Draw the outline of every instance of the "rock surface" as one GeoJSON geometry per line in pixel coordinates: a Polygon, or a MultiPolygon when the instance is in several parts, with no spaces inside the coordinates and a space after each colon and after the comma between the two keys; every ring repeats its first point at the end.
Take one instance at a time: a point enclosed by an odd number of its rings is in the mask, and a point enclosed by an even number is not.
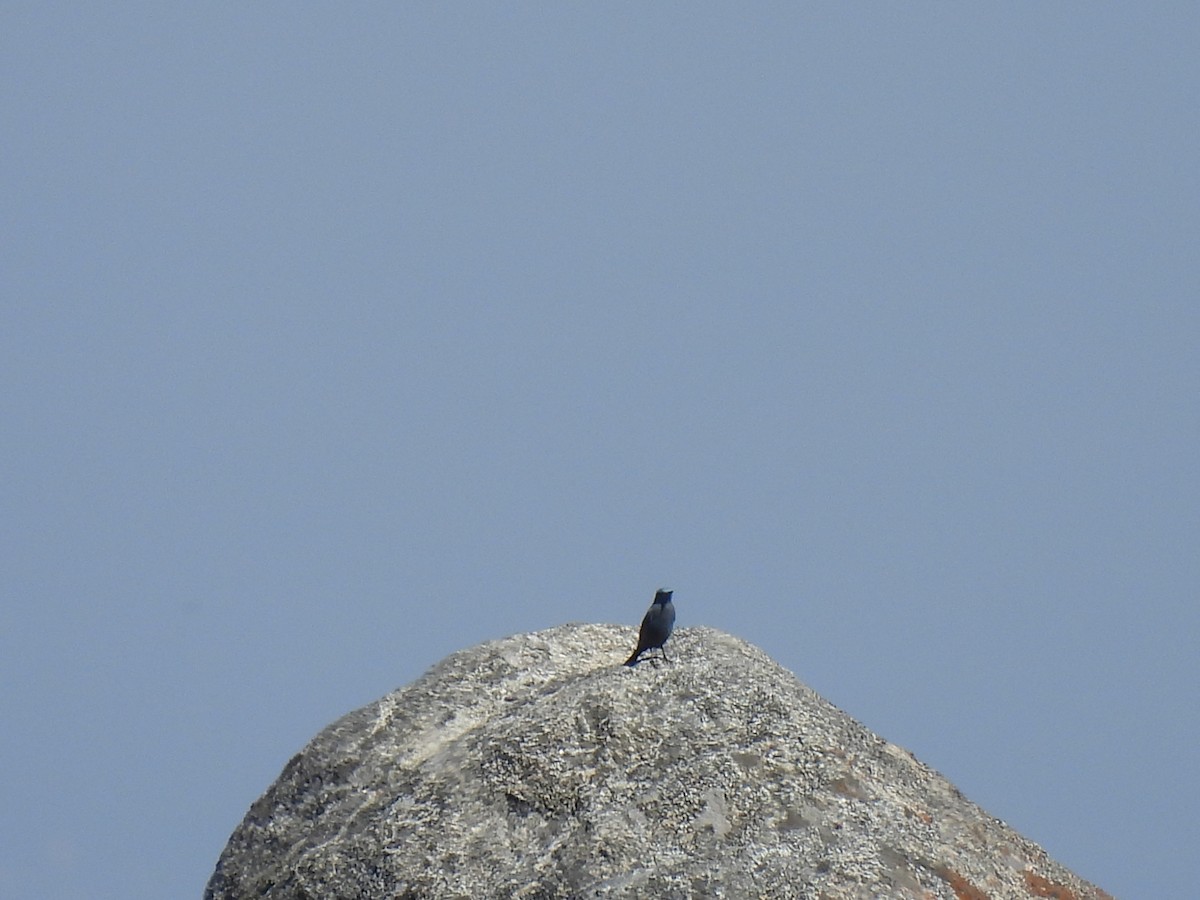
{"type": "Polygon", "coordinates": [[[482,644],[454,654],[413,683],[331,724],[292,760],[231,836],[205,892],[207,900],[353,898],[812,898],[1103,898],[1109,896],[1050,859],[1041,849],[968,801],[944,778],[826,702],[752,645],[710,628],[683,629],[671,640],[670,662],[621,665],[637,637],[629,627],[568,625],[482,644]]]}

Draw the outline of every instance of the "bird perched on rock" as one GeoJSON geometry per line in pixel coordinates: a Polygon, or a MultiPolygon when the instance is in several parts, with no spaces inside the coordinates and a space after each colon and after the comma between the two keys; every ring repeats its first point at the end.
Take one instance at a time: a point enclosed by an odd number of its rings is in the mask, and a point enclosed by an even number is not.
{"type": "Polygon", "coordinates": [[[672,600],[672,590],[659,589],[641,623],[637,647],[625,665],[632,666],[637,663],[641,654],[650,649],[657,648],[661,650],[664,660],[668,661],[665,652],[665,643],[672,632],[675,619],[675,612],[672,600]]]}

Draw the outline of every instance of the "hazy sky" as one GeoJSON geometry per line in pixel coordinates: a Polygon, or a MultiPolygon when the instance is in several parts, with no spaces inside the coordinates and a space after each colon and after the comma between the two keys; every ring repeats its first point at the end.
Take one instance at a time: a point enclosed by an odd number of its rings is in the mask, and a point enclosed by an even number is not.
{"type": "Polygon", "coordinates": [[[9,4],[0,29],[2,526],[0,537],[0,897],[27,900],[198,897],[232,829],[295,752],[331,720],[413,679],[452,650],[574,620],[636,624],[659,584],[674,588],[679,627],[708,624],[749,639],[858,720],[941,771],[976,802],[1118,897],[1185,897],[1195,886],[1200,605],[1200,174],[1200,7],[1192,3],[822,4],[9,4]]]}

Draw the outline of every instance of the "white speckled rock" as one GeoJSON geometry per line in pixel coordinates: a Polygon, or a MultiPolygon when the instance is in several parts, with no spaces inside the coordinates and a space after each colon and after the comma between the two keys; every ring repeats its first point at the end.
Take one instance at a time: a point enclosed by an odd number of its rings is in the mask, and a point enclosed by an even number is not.
{"type": "Polygon", "coordinates": [[[1042,850],[969,802],[945,779],[824,701],[755,647],[714,629],[682,629],[671,639],[671,662],[621,665],[636,637],[629,627],[569,625],[494,641],[452,655],[417,681],[330,725],[293,759],[232,835],[206,890],[208,900],[252,898],[446,898],[729,897],[1100,898],[1108,896],[1048,858],[1042,850]]]}

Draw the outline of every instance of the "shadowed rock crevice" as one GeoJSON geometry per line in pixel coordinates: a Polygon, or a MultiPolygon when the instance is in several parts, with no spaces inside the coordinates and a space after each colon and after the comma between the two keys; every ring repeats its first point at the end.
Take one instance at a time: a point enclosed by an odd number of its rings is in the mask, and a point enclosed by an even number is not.
{"type": "Polygon", "coordinates": [[[451,655],[415,682],[333,723],[296,756],[232,835],[206,890],[208,900],[240,898],[593,897],[1047,897],[1099,898],[1108,896],[1047,857],[1041,849],[963,798],[945,779],[827,703],[752,645],[711,628],[682,629],[672,637],[672,661],[624,667],[633,631],[616,625],[569,625],[487,643],[451,655]]]}

